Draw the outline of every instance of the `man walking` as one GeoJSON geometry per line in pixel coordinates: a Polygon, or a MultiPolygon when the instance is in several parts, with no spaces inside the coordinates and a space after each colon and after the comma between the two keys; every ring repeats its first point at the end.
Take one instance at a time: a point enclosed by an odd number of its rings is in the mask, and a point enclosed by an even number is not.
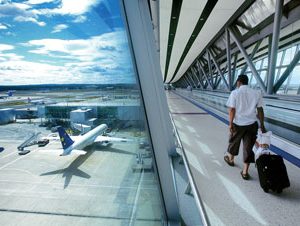
{"type": "Polygon", "coordinates": [[[230,166],[234,166],[234,158],[239,152],[240,142],[243,141],[243,158],[244,164],[241,173],[242,178],[246,180],[250,178],[248,171],[250,163],[254,162],[254,154],[252,150],[255,143],[258,128],[257,117],[259,119],[262,132],[265,132],[264,121],[264,114],[262,106],[262,96],[260,91],[252,89],[248,86],[248,77],[245,75],[239,75],[237,81],[237,85],[238,89],[232,91],[226,104],[229,109],[229,128],[230,132],[229,143],[227,153],[224,157],[225,162],[230,166]]]}

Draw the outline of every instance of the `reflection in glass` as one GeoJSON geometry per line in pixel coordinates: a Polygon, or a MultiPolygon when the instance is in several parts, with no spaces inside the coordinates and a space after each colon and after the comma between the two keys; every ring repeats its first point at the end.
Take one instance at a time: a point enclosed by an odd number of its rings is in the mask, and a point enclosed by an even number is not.
{"type": "Polygon", "coordinates": [[[1,213],[1,225],[17,225],[21,218],[23,225],[70,225],[74,224],[89,225],[162,225],[164,212],[159,186],[155,172],[155,165],[139,90],[134,74],[124,26],[120,16],[119,1],[78,1],[71,4],[67,1],[0,1],[1,26],[0,61],[0,82],[1,86],[0,111],[0,123],[1,145],[4,149],[0,158],[0,208],[6,211],[1,213]],[[78,149],[72,148],[69,155],[61,156],[64,144],[69,148],[81,141],[78,149]],[[108,125],[106,130],[97,131],[100,125],[108,125]],[[59,136],[62,127],[68,135],[59,136]]]}

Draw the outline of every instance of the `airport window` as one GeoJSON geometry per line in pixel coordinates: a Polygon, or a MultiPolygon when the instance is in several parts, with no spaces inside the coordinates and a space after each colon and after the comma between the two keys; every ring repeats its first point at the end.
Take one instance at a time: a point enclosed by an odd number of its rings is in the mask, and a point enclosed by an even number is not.
{"type": "MultiPolygon", "coordinates": [[[[298,94],[299,96],[300,92],[300,66],[296,66],[293,72],[292,78],[291,81],[291,89],[296,91],[297,90],[296,94],[298,94]]],[[[293,94],[295,94],[294,91],[293,94]]]]}
{"type": "Polygon", "coordinates": [[[0,188],[1,225],[16,225],[21,221],[26,225],[70,225],[79,222],[83,225],[164,225],[164,209],[161,197],[160,187],[157,177],[151,141],[148,135],[147,124],[139,86],[134,72],[124,25],[120,13],[119,0],[88,1],[54,0],[17,0],[15,1],[0,1],[0,37],[0,188]]]}
{"type": "Polygon", "coordinates": [[[282,58],[283,52],[284,51],[280,51],[277,56],[277,59],[276,66],[280,66],[281,62],[280,64],[282,58]]]}
{"type": "MultiPolygon", "coordinates": [[[[238,20],[240,24],[241,23],[249,28],[253,28],[263,21],[268,17],[274,13],[275,5],[276,1],[270,0],[256,0],[243,14],[238,20]]],[[[241,26],[237,26],[240,31],[243,35],[247,33],[250,30],[246,29],[245,29],[241,26]]],[[[291,0],[284,0],[284,5],[285,5],[291,0]]]]}
{"type": "Polygon", "coordinates": [[[287,66],[289,65],[293,58],[295,54],[296,50],[296,46],[294,46],[292,47],[287,49],[284,56],[283,60],[283,64],[281,65],[287,66]]]}

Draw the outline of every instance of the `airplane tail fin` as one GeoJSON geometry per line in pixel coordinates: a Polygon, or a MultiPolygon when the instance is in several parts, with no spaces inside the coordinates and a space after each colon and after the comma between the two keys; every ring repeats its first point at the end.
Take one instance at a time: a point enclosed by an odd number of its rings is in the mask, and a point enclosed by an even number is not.
{"type": "Polygon", "coordinates": [[[74,143],[74,142],[66,132],[63,127],[58,127],[57,131],[58,129],[58,131],[61,143],[64,150],[66,149],[74,143]]]}

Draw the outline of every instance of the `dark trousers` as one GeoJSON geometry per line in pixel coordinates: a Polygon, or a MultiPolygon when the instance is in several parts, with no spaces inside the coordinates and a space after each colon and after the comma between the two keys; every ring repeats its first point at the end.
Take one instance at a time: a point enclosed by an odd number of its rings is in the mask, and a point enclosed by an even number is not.
{"type": "Polygon", "coordinates": [[[258,123],[257,122],[253,123],[254,124],[243,126],[239,126],[235,124],[233,125],[234,129],[234,133],[230,134],[229,140],[229,143],[227,152],[234,156],[238,155],[241,141],[243,141],[243,159],[244,163],[250,163],[254,162],[254,154],[252,150],[256,140],[258,127],[258,123]]]}

